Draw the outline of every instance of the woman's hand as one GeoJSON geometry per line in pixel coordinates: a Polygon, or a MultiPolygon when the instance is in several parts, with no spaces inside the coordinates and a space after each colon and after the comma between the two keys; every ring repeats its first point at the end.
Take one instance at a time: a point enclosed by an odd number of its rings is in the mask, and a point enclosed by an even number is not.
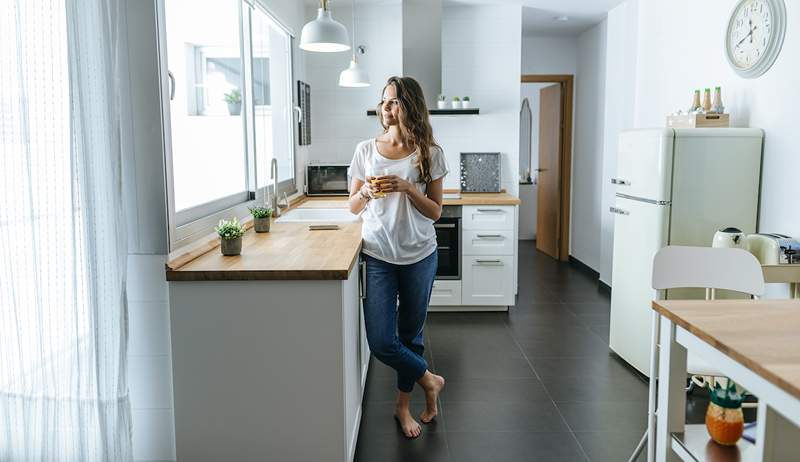
{"type": "Polygon", "coordinates": [[[394,175],[386,175],[378,177],[378,182],[380,187],[380,191],[385,193],[398,192],[406,193],[414,188],[412,184],[404,179],[394,175]]]}
{"type": "Polygon", "coordinates": [[[375,195],[378,191],[378,188],[374,187],[371,180],[375,177],[366,176],[365,180],[366,180],[359,190],[362,195],[371,199],[375,199],[375,195]]]}

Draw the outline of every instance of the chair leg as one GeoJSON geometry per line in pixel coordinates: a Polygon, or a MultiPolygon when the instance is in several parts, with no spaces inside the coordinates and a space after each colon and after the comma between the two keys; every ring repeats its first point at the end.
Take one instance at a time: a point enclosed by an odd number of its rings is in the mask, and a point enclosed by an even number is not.
{"type": "Polygon", "coordinates": [[[647,444],[648,440],[648,431],[646,430],[628,461],[629,462],[635,462],[642,452],[647,444]]]}

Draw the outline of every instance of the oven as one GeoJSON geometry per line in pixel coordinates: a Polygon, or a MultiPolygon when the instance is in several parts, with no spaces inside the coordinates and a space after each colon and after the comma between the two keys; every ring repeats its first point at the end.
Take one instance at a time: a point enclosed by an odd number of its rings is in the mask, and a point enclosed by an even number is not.
{"type": "Polygon", "coordinates": [[[461,206],[443,206],[442,213],[440,219],[433,224],[436,232],[437,244],[438,264],[436,274],[436,279],[461,280],[461,265],[460,261],[461,253],[461,206]]]}
{"type": "Polygon", "coordinates": [[[306,167],[306,194],[309,196],[329,196],[333,195],[342,196],[349,196],[348,170],[349,164],[320,163],[320,164],[308,164],[306,167]]]}

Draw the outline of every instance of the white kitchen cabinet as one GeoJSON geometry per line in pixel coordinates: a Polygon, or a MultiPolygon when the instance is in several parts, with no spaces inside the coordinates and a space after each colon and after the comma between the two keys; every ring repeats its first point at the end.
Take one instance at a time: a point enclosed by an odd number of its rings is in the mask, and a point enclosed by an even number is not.
{"type": "Polygon", "coordinates": [[[514,255],[514,233],[512,229],[505,230],[501,229],[499,230],[463,230],[462,235],[463,241],[462,254],[467,255],[514,255]]]}
{"type": "Polygon", "coordinates": [[[462,225],[464,230],[509,230],[513,231],[515,223],[515,206],[470,206],[462,207],[462,225]]]}
{"type": "Polygon", "coordinates": [[[482,256],[468,256],[464,255],[462,265],[462,305],[496,306],[506,310],[509,305],[514,305],[514,255],[482,256]]]}
{"type": "Polygon", "coordinates": [[[456,306],[462,304],[462,282],[459,280],[435,280],[433,286],[429,305],[434,306],[456,306]]]}

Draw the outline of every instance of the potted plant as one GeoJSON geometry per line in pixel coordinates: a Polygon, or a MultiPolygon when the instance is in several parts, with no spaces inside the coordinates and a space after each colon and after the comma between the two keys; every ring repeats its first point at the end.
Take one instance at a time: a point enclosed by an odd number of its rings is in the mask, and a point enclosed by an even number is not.
{"type": "Polygon", "coordinates": [[[440,95],[438,96],[437,105],[438,109],[445,109],[447,108],[447,104],[446,97],[445,95],[440,95]]]}
{"type": "Polygon", "coordinates": [[[743,394],[738,392],[734,382],[729,379],[724,388],[717,382],[710,392],[710,399],[705,418],[706,427],[710,436],[716,443],[727,446],[735,445],[742,435],[744,425],[742,408],[743,394]]]}
{"type": "Polygon", "coordinates": [[[229,114],[232,115],[240,115],[241,111],[241,103],[242,99],[241,92],[238,88],[234,88],[234,89],[224,95],[224,99],[228,106],[229,114]]]}
{"type": "Polygon", "coordinates": [[[215,229],[221,240],[221,251],[224,256],[233,256],[241,254],[242,242],[242,237],[245,231],[243,226],[239,223],[238,219],[234,217],[232,220],[221,220],[215,229]]]}
{"type": "Polygon", "coordinates": [[[462,108],[466,108],[465,109],[470,107],[470,97],[468,96],[464,96],[462,100],[462,108]]]}
{"type": "Polygon", "coordinates": [[[254,228],[256,233],[269,232],[270,230],[270,219],[273,213],[273,209],[269,207],[259,206],[251,207],[248,208],[254,219],[254,228]]]}
{"type": "Polygon", "coordinates": [[[460,98],[458,96],[454,96],[451,103],[451,107],[454,109],[459,109],[463,106],[462,105],[460,98]]]}

